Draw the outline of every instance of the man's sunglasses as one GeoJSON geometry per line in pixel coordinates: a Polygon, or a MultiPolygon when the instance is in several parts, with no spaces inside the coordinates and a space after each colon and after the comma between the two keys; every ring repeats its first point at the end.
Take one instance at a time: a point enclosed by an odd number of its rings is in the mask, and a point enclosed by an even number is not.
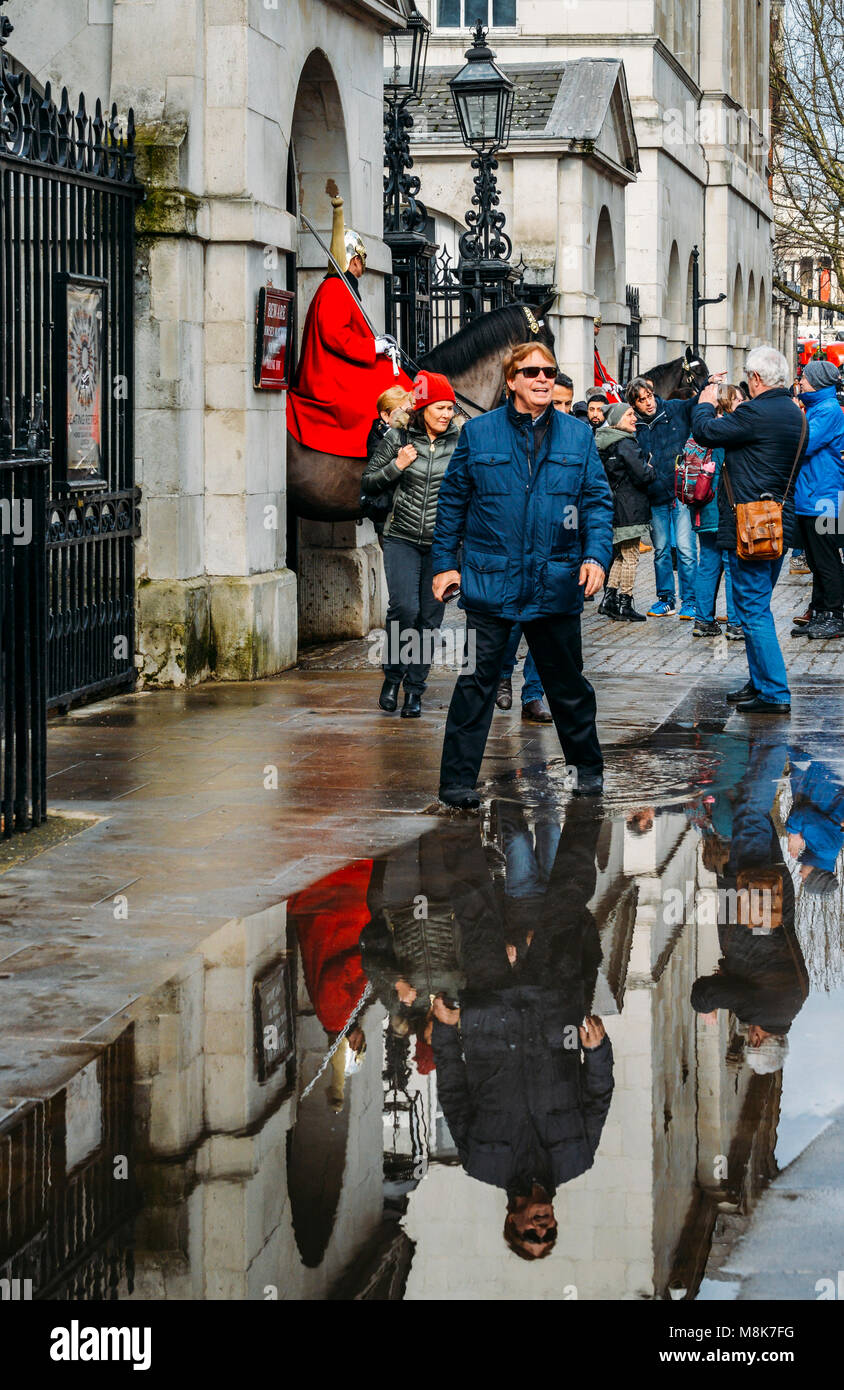
{"type": "Polygon", "coordinates": [[[520,373],[524,375],[529,379],[534,379],[541,376],[547,379],[554,379],[557,374],[557,368],[549,366],[530,366],[517,369],[516,374],[520,373]]]}
{"type": "Polygon", "coordinates": [[[557,1227],[554,1226],[541,1235],[535,1228],[528,1228],[521,1234],[520,1239],[523,1243],[546,1245],[554,1242],[557,1237],[557,1227]]]}

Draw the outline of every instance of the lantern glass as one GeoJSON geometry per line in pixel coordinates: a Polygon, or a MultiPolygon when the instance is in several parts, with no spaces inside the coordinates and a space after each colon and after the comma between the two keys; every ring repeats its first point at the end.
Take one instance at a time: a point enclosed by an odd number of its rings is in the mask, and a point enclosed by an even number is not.
{"type": "Polygon", "coordinates": [[[479,25],[473,48],[467,51],[468,62],[449,83],[463,141],[466,145],[479,151],[503,148],[509,138],[513,101],[513,82],[493,61],[494,55],[486,46],[484,33],[479,25]]]}
{"type": "Polygon", "coordinates": [[[385,94],[389,99],[398,100],[420,97],[424,81],[429,33],[429,26],[423,16],[415,8],[406,28],[389,36],[385,42],[385,75],[384,80],[385,94]]]}

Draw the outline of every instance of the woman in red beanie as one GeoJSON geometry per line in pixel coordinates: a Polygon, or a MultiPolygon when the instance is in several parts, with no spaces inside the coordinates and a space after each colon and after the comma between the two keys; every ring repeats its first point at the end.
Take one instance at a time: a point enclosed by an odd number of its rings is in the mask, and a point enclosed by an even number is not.
{"type": "Polygon", "coordinates": [[[391,713],[397,709],[399,687],[403,684],[405,693],[401,718],[418,718],[421,714],[421,703],[444,606],[433,598],[430,553],[435,521],[439,488],[460,434],[454,418],[455,394],[447,378],[434,372],[420,371],[413,382],[413,412],[406,428],[390,428],[373,454],[364,473],[364,487],[370,494],[395,488],[392,507],[383,532],[383,556],[389,594],[384,678],[379,698],[379,708],[391,713]]]}

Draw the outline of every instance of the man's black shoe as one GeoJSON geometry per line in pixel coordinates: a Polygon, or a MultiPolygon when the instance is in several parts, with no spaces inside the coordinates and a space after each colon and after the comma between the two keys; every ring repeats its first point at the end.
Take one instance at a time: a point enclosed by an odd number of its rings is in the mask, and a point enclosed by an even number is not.
{"type": "Polygon", "coordinates": [[[758,693],[752,681],[748,680],[743,687],[737,690],[730,692],[725,696],[728,703],[735,704],[752,699],[757,696],[758,693]]]}
{"type": "Polygon", "coordinates": [[[502,679],[499,683],[495,702],[498,709],[506,711],[512,709],[512,681],[510,677],[502,679]]]}
{"type": "Polygon", "coordinates": [[[576,780],[572,790],[575,796],[600,796],[603,792],[603,774],[598,772],[576,769],[576,780]]]}
{"type": "Polygon", "coordinates": [[[828,611],[821,615],[821,621],[816,623],[814,619],[804,630],[807,636],[812,640],[827,640],[844,636],[844,620],[840,614],[828,611]]]}
{"type": "Polygon", "coordinates": [[[542,698],[530,701],[524,702],[522,706],[521,716],[523,721],[544,724],[553,722],[551,714],[545,707],[542,698]]]}
{"type": "Polygon", "coordinates": [[[776,702],[765,700],[758,696],[756,696],[737,705],[738,712],[744,714],[772,714],[785,715],[790,714],[791,707],[790,703],[782,702],[776,702]]]}
{"type": "Polygon", "coordinates": [[[444,789],[439,791],[439,799],[441,803],[453,809],[466,810],[474,810],[480,806],[480,797],[476,792],[457,789],[453,791],[444,789]]]}
{"type": "Polygon", "coordinates": [[[394,712],[397,707],[400,681],[390,677],[385,677],[382,686],[378,702],[380,708],[386,712],[394,712]]]}
{"type": "Polygon", "coordinates": [[[421,717],[421,692],[410,690],[405,692],[404,704],[401,713],[400,717],[404,719],[421,717]]]}

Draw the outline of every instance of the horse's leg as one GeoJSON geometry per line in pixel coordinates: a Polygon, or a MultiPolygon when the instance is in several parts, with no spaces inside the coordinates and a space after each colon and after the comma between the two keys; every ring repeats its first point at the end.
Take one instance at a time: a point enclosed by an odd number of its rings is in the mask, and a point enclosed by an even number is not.
{"type": "Polygon", "coordinates": [[[312,450],[302,445],[288,433],[287,438],[287,487],[288,503],[295,514],[306,519],[333,521],[358,518],[360,514],[359,506],[360,484],[366,460],[333,455],[312,450]]]}

